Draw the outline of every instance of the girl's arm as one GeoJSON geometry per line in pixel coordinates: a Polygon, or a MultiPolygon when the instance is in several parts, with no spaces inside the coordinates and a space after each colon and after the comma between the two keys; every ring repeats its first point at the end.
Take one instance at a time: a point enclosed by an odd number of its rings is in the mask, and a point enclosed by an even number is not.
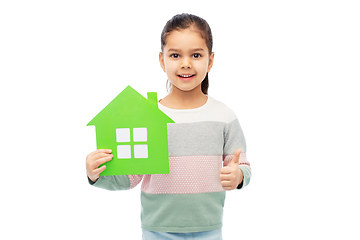
{"type": "Polygon", "coordinates": [[[88,180],[90,184],[96,187],[103,188],[109,190],[125,190],[133,188],[138,184],[139,184],[142,179],[143,175],[128,175],[106,176],[100,176],[100,173],[106,169],[105,165],[99,168],[100,165],[106,162],[111,161],[112,157],[111,150],[109,149],[99,149],[89,154],[86,159],[86,168],[87,172],[88,180]]]}
{"type": "Polygon", "coordinates": [[[90,185],[101,188],[113,191],[118,190],[128,190],[133,188],[138,185],[141,181],[143,177],[143,175],[115,175],[113,176],[101,176],[96,180],[98,181],[94,182],[88,177],[88,178],[90,185]]]}
{"type": "Polygon", "coordinates": [[[246,143],[244,135],[239,122],[237,118],[226,125],[224,136],[224,154],[223,159],[224,161],[223,166],[225,167],[229,165],[232,161],[235,155],[235,153],[238,149],[242,150],[238,161],[239,167],[242,173],[242,182],[235,188],[240,189],[248,185],[250,181],[252,173],[251,172],[250,164],[247,160],[246,155],[246,143]]]}

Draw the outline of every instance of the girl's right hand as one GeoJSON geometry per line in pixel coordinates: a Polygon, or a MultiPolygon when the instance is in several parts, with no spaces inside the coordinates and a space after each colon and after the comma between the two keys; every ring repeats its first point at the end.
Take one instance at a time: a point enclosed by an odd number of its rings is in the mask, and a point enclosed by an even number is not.
{"type": "Polygon", "coordinates": [[[108,149],[100,149],[95,151],[94,151],[87,156],[86,159],[86,167],[87,175],[91,181],[96,182],[99,177],[100,173],[104,171],[107,167],[105,165],[99,168],[100,165],[111,160],[113,157],[112,153],[111,155],[112,150],[108,149]]]}

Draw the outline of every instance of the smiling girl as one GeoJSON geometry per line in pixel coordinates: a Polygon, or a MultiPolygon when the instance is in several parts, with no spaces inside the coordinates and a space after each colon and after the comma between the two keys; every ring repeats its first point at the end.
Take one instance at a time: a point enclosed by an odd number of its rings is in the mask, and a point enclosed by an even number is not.
{"type": "Polygon", "coordinates": [[[213,66],[214,56],[212,49],[212,34],[208,23],[202,18],[189,14],[182,14],[175,16],[166,23],[161,35],[161,51],[159,57],[161,67],[168,77],[168,84],[169,94],[158,102],[159,109],[173,119],[175,123],[168,125],[169,174],[140,175],[98,176],[106,167],[97,168],[103,163],[112,159],[111,150],[100,149],[93,152],[87,156],[87,172],[90,184],[99,187],[111,190],[123,190],[133,188],[142,181],[141,192],[143,240],[182,239],[222,240],[222,218],[225,199],[225,190],[242,189],[249,183],[251,176],[250,165],[246,159],[246,145],[244,136],[238,120],[234,112],[222,103],[208,96],[209,79],[208,74],[213,66]]]}

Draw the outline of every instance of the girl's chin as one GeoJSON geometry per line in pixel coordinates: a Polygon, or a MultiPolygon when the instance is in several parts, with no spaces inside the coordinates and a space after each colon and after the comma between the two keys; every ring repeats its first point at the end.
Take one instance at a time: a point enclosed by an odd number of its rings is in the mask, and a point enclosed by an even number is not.
{"type": "Polygon", "coordinates": [[[195,90],[199,88],[200,93],[201,91],[201,83],[195,86],[191,84],[185,84],[185,82],[182,82],[184,84],[181,84],[181,81],[180,83],[176,84],[177,85],[173,84],[172,85],[173,90],[176,89],[176,91],[186,92],[190,92],[195,90]]]}

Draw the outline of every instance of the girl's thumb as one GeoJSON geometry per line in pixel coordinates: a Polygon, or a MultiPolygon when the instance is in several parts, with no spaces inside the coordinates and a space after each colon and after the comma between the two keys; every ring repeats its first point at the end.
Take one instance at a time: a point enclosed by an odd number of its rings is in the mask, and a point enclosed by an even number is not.
{"type": "Polygon", "coordinates": [[[238,149],[235,153],[235,154],[232,160],[231,164],[238,165],[239,163],[239,158],[241,153],[241,149],[238,149]]]}

